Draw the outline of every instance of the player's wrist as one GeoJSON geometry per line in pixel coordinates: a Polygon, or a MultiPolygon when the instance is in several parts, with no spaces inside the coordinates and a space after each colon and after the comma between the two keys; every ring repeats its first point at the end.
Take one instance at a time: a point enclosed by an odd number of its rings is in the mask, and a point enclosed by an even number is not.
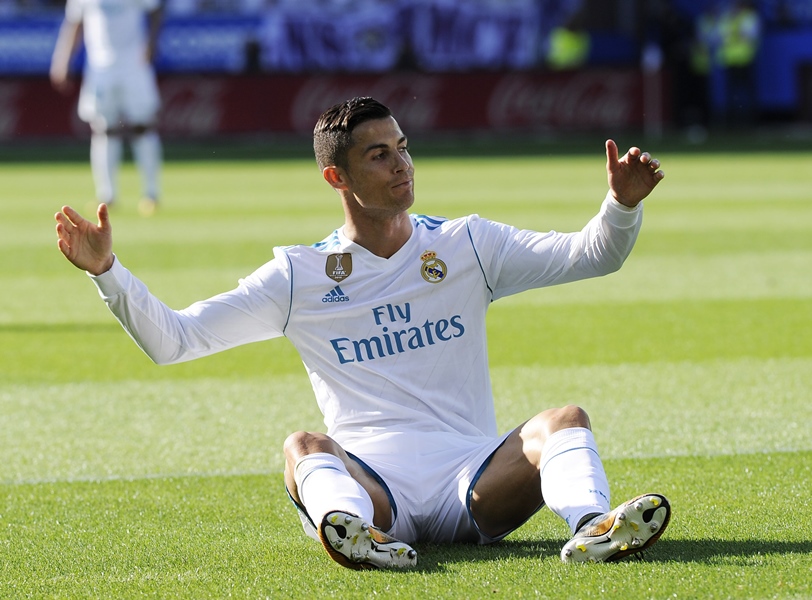
{"type": "Polygon", "coordinates": [[[614,190],[610,190],[610,197],[617,203],[628,209],[634,209],[640,204],[641,200],[635,201],[631,201],[620,196],[614,190]]]}
{"type": "Polygon", "coordinates": [[[94,276],[98,276],[103,274],[110,270],[115,262],[114,256],[112,253],[108,258],[100,262],[99,266],[92,269],[87,269],[87,272],[94,276]]]}

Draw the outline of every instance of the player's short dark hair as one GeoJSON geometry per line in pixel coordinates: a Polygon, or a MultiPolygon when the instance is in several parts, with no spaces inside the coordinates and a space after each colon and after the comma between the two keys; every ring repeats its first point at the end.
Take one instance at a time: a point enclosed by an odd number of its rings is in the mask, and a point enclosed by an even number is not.
{"type": "Polygon", "coordinates": [[[314,151],[319,170],[329,166],[336,166],[346,169],[348,165],[348,152],[352,144],[352,132],[358,125],[369,120],[386,118],[392,116],[391,110],[386,106],[370,97],[356,97],[334,105],[325,111],[318,120],[314,129],[314,151]]]}

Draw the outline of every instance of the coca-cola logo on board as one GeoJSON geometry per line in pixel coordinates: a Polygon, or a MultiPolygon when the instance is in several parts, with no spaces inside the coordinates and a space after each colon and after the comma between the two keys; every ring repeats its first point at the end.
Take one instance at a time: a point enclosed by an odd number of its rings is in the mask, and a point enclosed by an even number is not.
{"type": "Polygon", "coordinates": [[[488,115],[491,126],[497,128],[513,128],[527,126],[542,128],[570,128],[574,129],[605,128],[631,125],[640,119],[635,108],[639,103],[640,92],[640,80],[632,73],[614,72],[610,75],[598,72],[585,72],[568,75],[557,75],[545,77],[534,77],[523,75],[508,75],[501,79],[491,95],[488,108],[488,115]]]}
{"type": "Polygon", "coordinates": [[[196,135],[216,134],[220,131],[224,107],[223,100],[226,84],[224,80],[211,80],[191,79],[189,80],[170,80],[161,85],[162,107],[160,122],[161,130],[165,132],[196,135]]]}

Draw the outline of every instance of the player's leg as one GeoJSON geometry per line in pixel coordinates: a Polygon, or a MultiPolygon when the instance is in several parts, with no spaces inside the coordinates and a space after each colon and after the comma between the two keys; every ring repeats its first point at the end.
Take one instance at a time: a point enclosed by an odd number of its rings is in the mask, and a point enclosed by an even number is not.
{"type": "MultiPolygon", "coordinates": [[[[471,510],[480,530],[488,536],[497,537],[521,524],[544,503],[568,522],[576,521],[587,514],[604,512],[608,507],[606,479],[599,461],[593,466],[594,442],[591,438],[590,423],[587,414],[578,407],[569,406],[543,411],[515,429],[495,453],[475,484],[471,500],[471,510]],[[559,499],[557,495],[574,494],[576,488],[564,489],[563,485],[552,488],[551,484],[561,478],[578,480],[582,478],[581,469],[588,475],[577,489],[585,488],[584,499],[563,497],[559,499]],[[559,438],[566,438],[567,444],[561,448],[565,460],[552,462],[550,452],[545,452],[545,446],[551,438],[553,446],[559,438]],[[577,474],[572,468],[573,457],[585,457],[584,465],[578,465],[577,474]],[[549,463],[545,477],[541,477],[543,457],[549,463]]],[[[558,447],[551,449],[557,454],[558,447]]]]}
{"type": "Polygon", "coordinates": [[[569,561],[580,560],[613,560],[650,546],[660,535],[670,516],[670,507],[664,497],[654,494],[635,499],[610,512],[609,486],[590,427],[588,415],[578,407],[569,406],[542,412],[512,432],[493,456],[474,486],[471,501],[471,512],[481,532],[495,539],[522,524],[543,502],[566,521],[575,537],[562,551],[562,559],[569,561]]]}
{"type": "Polygon", "coordinates": [[[127,91],[124,109],[125,117],[128,123],[134,160],[141,175],[142,187],[142,198],[139,204],[139,211],[146,216],[153,214],[160,196],[160,179],[163,156],[162,146],[157,127],[157,117],[160,106],[160,99],[154,72],[145,64],[127,73],[121,82],[127,91]]]}
{"type": "Polygon", "coordinates": [[[321,433],[297,432],[287,437],[284,447],[286,461],[285,483],[292,500],[306,511],[306,516],[317,529],[318,536],[331,558],[343,566],[353,569],[407,567],[416,565],[416,553],[411,547],[383,533],[391,527],[392,505],[383,486],[331,438],[321,433]]]}
{"type": "Polygon", "coordinates": [[[118,174],[122,156],[122,132],[118,125],[118,118],[115,93],[113,87],[114,81],[105,73],[88,71],[83,81],[79,99],[78,109],[79,117],[91,126],[90,160],[97,200],[109,205],[114,203],[117,196],[118,174]]]}
{"type": "Polygon", "coordinates": [[[134,159],[138,167],[142,180],[142,197],[139,203],[139,212],[144,216],[150,216],[155,212],[160,194],[160,178],[162,159],[162,147],[158,133],[154,127],[143,125],[136,125],[130,129],[132,137],[131,141],[134,159]]]}
{"type": "Polygon", "coordinates": [[[109,131],[102,126],[94,126],[92,130],[90,148],[90,157],[91,169],[98,202],[113,205],[117,197],[118,187],[118,176],[120,165],[122,159],[123,143],[122,137],[119,131],[109,131]]]}

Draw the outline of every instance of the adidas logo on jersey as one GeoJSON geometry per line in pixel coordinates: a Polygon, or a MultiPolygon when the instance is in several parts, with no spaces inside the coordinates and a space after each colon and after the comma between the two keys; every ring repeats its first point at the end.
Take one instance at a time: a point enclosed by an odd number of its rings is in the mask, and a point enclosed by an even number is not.
{"type": "Polygon", "coordinates": [[[336,287],[326,294],[322,299],[322,303],[328,303],[349,302],[350,300],[349,296],[345,295],[339,286],[334,286],[336,287]]]}

